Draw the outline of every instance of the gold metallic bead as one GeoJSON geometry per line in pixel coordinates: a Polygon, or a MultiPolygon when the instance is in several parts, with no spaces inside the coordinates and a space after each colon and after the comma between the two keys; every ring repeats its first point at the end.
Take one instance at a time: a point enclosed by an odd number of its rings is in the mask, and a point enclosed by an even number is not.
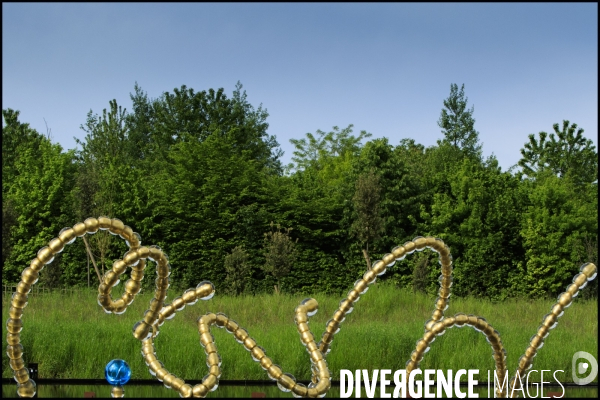
{"type": "Polygon", "coordinates": [[[119,277],[114,271],[110,270],[105,273],[105,274],[103,278],[103,282],[107,285],[111,287],[115,286],[115,285],[119,279],[119,277]]]}
{"type": "Polygon", "coordinates": [[[6,323],[7,331],[14,334],[20,333],[23,327],[23,324],[21,319],[17,319],[9,318],[6,323]]]}
{"type": "Polygon", "coordinates": [[[200,341],[204,348],[205,347],[214,342],[214,339],[211,333],[209,332],[205,332],[200,335],[200,341]]]}
{"type": "Polygon", "coordinates": [[[69,243],[76,238],[75,232],[72,228],[68,228],[61,232],[58,237],[64,244],[68,244],[69,243]]]}
{"type": "Polygon", "coordinates": [[[166,376],[170,373],[163,367],[162,367],[155,371],[156,375],[156,378],[160,380],[164,380],[165,376],[166,376]]]}
{"type": "Polygon", "coordinates": [[[267,372],[270,378],[278,380],[283,374],[283,372],[279,366],[275,365],[271,365],[268,369],[267,367],[267,372]]]}
{"type": "Polygon", "coordinates": [[[154,311],[150,310],[146,310],[143,321],[147,323],[149,326],[153,324],[158,317],[158,313],[157,313],[154,311]]]}
{"type": "Polygon", "coordinates": [[[108,295],[112,289],[112,287],[104,282],[104,279],[102,283],[98,286],[98,293],[104,295],[108,295]]]}
{"type": "Polygon", "coordinates": [[[226,326],[229,319],[226,315],[222,313],[218,313],[217,315],[216,313],[216,319],[215,323],[217,326],[224,327],[226,326]]]}
{"type": "Polygon", "coordinates": [[[148,335],[151,329],[151,325],[147,323],[144,321],[140,321],[135,327],[133,333],[134,337],[139,340],[143,340],[143,339],[147,338],[148,335]]]}
{"type": "Polygon", "coordinates": [[[451,291],[452,290],[448,287],[441,287],[438,292],[439,297],[444,299],[448,299],[450,295],[451,291]]]}
{"type": "Polygon", "coordinates": [[[301,341],[304,343],[310,343],[308,342],[314,341],[314,335],[309,331],[305,331],[307,332],[302,332],[300,335],[301,341]]]}
{"type": "Polygon", "coordinates": [[[418,353],[424,352],[427,347],[428,347],[428,343],[423,339],[422,339],[418,341],[416,345],[416,349],[418,353]]]}
{"type": "Polygon", "coordinates": [[[468,315],[468,324],[472,326],[477,327],[478,323],[478,317],[474,315],[470,314],[472,315],[468,315]]]}
{"type": "Polygon", "coordinates": [[[145,271],[141,270],[132,269],[131,273],[130,275],[131,279],[136,281],[141,282],[144,276],[144,272],[145,271]]]}
{"type": "Polygon", "coordinates": [[[226,324],[225,327],[228,331],[233,333],[234,332],[239,328],[239,325],[234,321],[229,319],[226,324]]]}
{"type": "Polygon", "coordinates": [[[210,329],[211,329],[209,325],[201,322],[201,319],[199,319],[198,324],[198,330],[200,334],[209,333],[210,333],[210,329]]]}
{"type": "Polygon", "coordinates": [[[372,271],[376,273],[378,275],[382,273],[386,270],[386,265],[384,262],[378,261],[380,262],[376,262],[372,267],[372,271]]]}
{"type": "Polygon", "coordinates": [[[322,352],[317,349],[310,352],[310,357],[312,361],[316,363],[317,362],[323,359],[323,357],[322,352]]]}
{"type": "Polygon", "coordinates": [[[24,294],[16,292],[12,294],[11,302],[11,306],[17,308],[24,308],[27,304],[28,296],[24,294]]]}
{"type": "Polygon", "coordinates": [[[435,308],[440,310],[443,311],[444,311],[448,302],[446,299],[442,298],[438,298],[437,302],[436,300],[435,308]]]}
{"type": "Polygon", "coordinates": [[[310,398],[317,398],[319,395],[319,393],[315,387],[311,388],[308,388],[307,391],[307,397],[310,398]]]}
{"type": "MultiPolygon", "coordinates": [[[[134,296],[139,293],[142,286],[142,284],[138,281],[132,279],[128,279],[125,283],[125,291],[130,294],[134,296]]],[[[156,309],[152,309],[153,311],[156,309]]]]}
{"type": "Polygon", "coordinates": [[[294,393],[294,394],[300,397],[307,397],[308,389],[304,384],[298,383],[290,390],[294,393]]]}
{"type": "Polygon", "coordinates": [[[552,314],[548,314],[544,320],[542,324],[544,326],[548,327],[548,328],[552,326],[556,323],[557,319],[556,315],[552,314]]]}
{"type": "Polygon", "coordinates": [[[413,243],[415,244],[416,250],[420,250],[424,249],[427,245],[427,239],[423,237],[421,237],[413,239],[413,243]]]}
{"type": "Polygon", "coordinates": [[[86,227],[84,223],[81,222],[76,224],[72,228],[75,235],[75,236],[80,237],[84,236],[85,235],[87,231],[86,227]]]}
{"type": "Polygon", "coordinates": [[[38,258],[34,258],[30,263],[29,269],[35,272],[37,272],[41,271],[44,267],[45,264],[41,262],[38,258]]]}
{"type": "Polygon", "coordinates": [[[413,242],[411,241],[406,243],[402,246],[404,247],[406,252],[410,254],[411,253],[417,249],[416,246],[417,245],[413,242]]]}
{"type": "Polygon", "coordinates": [[[203,398],[208,394],[209,390],[205,385],[201,384],[196,384],[193,388],[193,396],[195,397],[199,397],[203,398]]]}
{"type": "Polygon", "coordinates": [[[361,279],[357,281],[354,287],[354,291],[355,289],[359,294],[364,292],[367,287],[368,287],[368,283],[366,280],[362,279],[361,279]]]}
{"type": "Polygon", "coordinates": [[[261,358],[260,359],[260,364],[262,368],[266,370],[267,369],[273,365],[272,360],[266,355],[261,358]]]}
{"type": "Polygon", "coordinates": [[[443,312],[439,310],[436,309],[433,313],[432,315],[432,319],[439,321],[443,316],[443,312]]]}
{"type": "Polygon", "coordinates": [[[573,283],[574,283],[580,287],[586,283],[587,281],[587,277],[584,273],[580,273],[574,278],[573,283]]]}
{"type": "Polygon", "coordinates": [[[95,233],[99,230],[100,226],[99,221],[95,218],[89,217],[91,218],[87,218],[84,222],[85,227],[86,225],[86,231],[91,234],[95,233]]]}
{"type": "MultiPolygon", "coordinates": [[[[324,332],[322,336],[321,343],[325,344],[329,344],[333,341],[334,335],[333,333],[325,332],[324,332]]],[[[323,350],[322,348],[321,351],[325,352],[324,348],[323,350]]]]}
{"type": "Polygon", "coordinates": [[[156,373],[162,366],[161,362],[158,360],[153,360],[153,361],[149,363],[149,368],[156,373]]]}
{"type": "Polygon", "coordinates": [[[335,312],[332,319],[340,323],[344,321],[345,317],[345,313],[342,311],[339,310],[335,312]]]}
{"type": "MultiPolygon", "coordinates": [[[[265,353],[259,346],[255,346],[251,351],[252,356],[256,359],[260,361],[261,359],[265,357],[265,353]]],[[[261,364],[262,366],[262,361],[261,364]]]]}
{"type": "Polygon", "coordinates": [[[128,250],[123,257],[123,261],[128,266],[133,264],[140,259],[139,255],[137,251],[138,250],[128,250]]]}
{"type": "Polygon", "coordinates": [[[580,267],[580,271],[586,275],[588,279],[595,277],[595,276],[597,269],[596,265],[592,263],[586,263],[580,267]]]}
{"type": "Polygon", "coordinates": [[[172,301],[171,306],[173,308],[177,311],[178,311],[182,310],[185,306],[186,305],[184,300],[180,297],[177,297],[172,301]]]}
{"type": "Polygon", "coordinates": [[[172,387],[173,383],[177,378],[174,374],[170,373],[169,373],[165,375],[163,379],[163,384],[168,387],[172,387]]]}
{"type": "Polygon", "coordinates": [[[133,230],[130,226],[126,225],[124,225],[123,232],[122,230],[121,237],[124,239],[130,242],[133,238],[134,237],[133,234],[134,234],[133,230]]]}
{"type": "Polygon", "coordinates": [[[395,258],[393,254],[386,254],[388,255],[384,256],[382,260],[385,265],[387,266],[395,261],[396,258],[395,258]]]}
{"type": "Polygon", "coordinates": [[[467,315],[460,313],[455,315],[456,323],[456,324],[460,326],[463,325],[468,322],[468,318],[467,315]]]}
{"type": "Polygon", "coordinates": [[[357,290],[353,289],[348,293],[347,299],[352,302],[354,303],[355,302],[359,299],[360,295],[360,294],[357,290]]]}
{"type": "Polygon", "coordinates": [[[531,346],[535,347],[536,349],[540,347],[540,345],[545,341],[539,335],[535,335],[531,340],[531,346]]]}
{"type": "Polygon", "coordinates": [[[50,249],[54,254],[59,253],[64,249],[65,244],[58,238],[54,238],[49,242],[48,246],[50,249]]]}
{"type": "Polygon", "coordinates": [[[210,365],[219,365],[221,361],[219,355],[216,353],[209,353],[211,354],[207,355],[207,364],[210,365]]]}
{"type": "Polygon", "coordinates": [[[312,341],[306,344],[306,348],[309,353],[313,351],[318,349],[318,347],[315,341],[312,341]]]}
{"type": "Polygon", "coordinates": [[[23,369],[25,366],[24,360],[21,358],[18,358],[14,359],[9,359],[9,364],[10,368],[14,371],[17,371],[23,369]]]}
{"type": "Polygon", "coordinates": [[[186,291],[181,297],[185,304],[186,303],[187,304],[195,302],[197,300],[197,296],[196,295],[195,290],[188,290],[190,291],[186,291]]]}
{"type": "Polygon", "coordinates": [[[160,248],[156,247],[149,247],[149,256],[147,257],[154,259],[157,263],[160,260],[163,254],[162,250],[160,248]]]}
{"type": "Polygon", "coordinates": [[[401,258],[406,255],[406,249],[402,246],[398,246],[393,249],[392,252],[393,255],[396,259],[401,258]]]}
{"type": "Polygon", "coordinates": [[[32,284],[22,281],[17,285],[16,290],[17,292],[23,294],[27,295],[30,292],[32,284]]]}
{"type": "Polygon", "coordinates": [[[14,345],[8,345],[6,348],[6,352],[7,356],[11,359],[17,359],[22,357],[23,353],[23,348],[21,344],[16,344],[14,345]]]}
{"type": "Polygon", "coordinates": [[[124,223],[120,220],[115,218],[111,220],[111,222],[110,231],[117,235],[119,235],[124,231],[125,227],[124,223]]]}
{"type": "Polygon", "coordinates": [[[173,390],[179,391],[179,390],[185,383],[185,381],[180,378],[176,377],[172,382],[171,386],[173,390]]]}
{"type": "Polygon", "coordinates": [[[249,336],[248,332],[244,329],[243,328],[239,328],[234,332],[234,336],[237,340],[243,342],[246,338],[250,337],[249,336]]]}
{"type": "Polygon", "coordinates": [[[285,374],[282,374],[278,379],[278,381],[279,385],[280,385],[286,389],[290,390],[294,387],[296,383],[294,379],[293,379],[289,376],[285,374]]]}
{"type": "Polygon", "coordinates": [[[574,284],[569,285],[567,288],[566,292],[570,294],[572,296],[576,296],[579,290],[579,285],[572,283],[574,284]]]}
{"type": "Polygon", "coordinates": [[[193,393],[193,389],[191,385],[189,384],[183,384],[179,389],[180,397],[185,398],[187,398],[192,397],[193,393]]]}
{"type": "Polygon", "coordinates": [[[442,275],[447,276],[451,276],[452,274],[453,269],[451,265],[442,265],[441,270],[442,275]]]}
{"type": "Polygon", "coordinates": [[[41,263],[46,264],[50,262],[54,258],[54,254],[50,248],[49,247],[45,247],[38,251],[37,257],[38,259],[41,263]]]}
{"type": "Polygon", "coordinates": [[[452,261],[452,260],[449,254],[445,256],[440,256],[440,260],[442,264],[442,267],[447,267],[451,265],[452,261]]]}
{"type": "Polygon", "coordinates": [[[100,216],[99,218],[98,216],[99,229],[105,230],[110,228],[111,226],[111,219],[105,216],[100,216]]]}
{"type": "Polygon", "coordinates": [[[141,258],[148,258],[150,254],[150,250],[148,247],[144,246],[141,246],[137,251],[138,256],[141,258]]]}
{"type": "Polygon", "coordinates": [[[124,397],[124,388],[121,386],[113,386],[111,390],[111,397],[114,398],[120,398],[124,397]]]}
{"type": "Polygon", "coordinates": [[[251,350],[257,346],[256,341],[250,337],[247,337],[247,338],[243,340],[243,344],[246,349],[251,350]]]}
{"type": "Polygon", "coordinates": [[[127,267],[127,264],[122,260],[118,260],[114,262],[112,267],[112,271],[119,276],[124,273],[127,267]]]}
{"type": "Polygon", "coordinates": [[[423,337],[423,340],[427,342],[427,343],[431,343],[435,338],[436,336],[433,332],[429,331],[431,332],[426,332],[423,337]]]}
{"type": "Polygon", "coordinates": [[[209,390],[216,386],[217,385],[219,381],[217,377],[215,375],[209,374],[205,376],[205,379],[203,379],[202,384],[206,386],[209,390]]]}
{"type": "Polygon", "coordinates": [[[529,359],[532,359],[535,355],[537,353],[537,349],[535,347],[531,346],[530,346],[526,349],[525,354],[529,359]]]}
{"type": "Polygon", "coordinates": [[[343,300],[340,304],[339,309],[341,311],[344,313],[347,313],[352,307],[353,309],[353,304],[351,301],[347,300],[343,300]]]}
{"type": "Polygon", "coordinates": [[[27,368],[22,368],[22,369],[14,371],[13,375],[15,380],[19,383],[22,384],[29,380],[29,373],[27,368]]]}
{"type": "Polygon", "coordinates": [[[222,377],[221,376],[221,371],[219,366],[218,365],[214,365],[209,367],[209,374],[216,376],[218,378],[222,377]]]}
{"type": "Polygon", "coordinates": [[[311,330],[306,322],[302,322],[297,324],[297,328],[300,333],[301,333],[311,330]]]}
{"type": "Polygon", "coordinates": [[[308,322],[308,316],[306,312],[305,313],[305,309],[303,306],[304,311],[302,312],[296,312],[298,311],[296,307],[296,311],[294,319],[296,323],[297,324],[304,323],[308,322]]]}
{"type": "Polygon", "coordinates": [[[377,275],[376,271],[370,270],[363,275],[363,279],[368,283],[372,283],[375,279],[377,275]]]}
{"type": "Polygon", "coordinates": [[[21,317],[23,313],[23,308],[18,308],[11,306],[9,310],[9,315],[10,319],[15,320],[21,320],[21,317]]]}
{"type": "Polygon", "coordinates": [[[208,325],[212,325],[216,323],[217,318],[216,314],[209,312],[201,317],[205,324],[206,323],[208,325]]]}
{"type": "Polygon", "coordinates": [[[22,384],[18,384],[17,387],[17,393],[19,397],[32,397],[36,394],[37,388],[35,382],[31,379],[29,379],[29,380],[22,384]]]}

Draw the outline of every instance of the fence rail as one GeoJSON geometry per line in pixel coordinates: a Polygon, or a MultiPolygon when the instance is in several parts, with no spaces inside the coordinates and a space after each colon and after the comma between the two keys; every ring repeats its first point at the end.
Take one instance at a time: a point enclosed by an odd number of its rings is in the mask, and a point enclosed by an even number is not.
{"type": "MultiPolygon", "coordinates": [[[[35,296],[48,294],[53,293],[69,294],[74,295],[84,293],[89,293],[96,292],[96,288],[73,287],[69,288],[50,288],[42,286],[37,285],[33,285],[30,292],[27,296],[35,296]]],[[[2,291],[3,298],[10,298],[12,294],[16,292],[17,284],[11,285],[3,285],[3,293],[2,291]]]]}

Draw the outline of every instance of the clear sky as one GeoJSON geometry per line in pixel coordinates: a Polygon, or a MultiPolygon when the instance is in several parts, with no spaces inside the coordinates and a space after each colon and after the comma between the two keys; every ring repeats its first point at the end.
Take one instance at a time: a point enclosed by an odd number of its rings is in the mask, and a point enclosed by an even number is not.
{"type": "Polygon", "coordinates": [[[285,153],[282,162],[289,163],[294,149],[289,140],[303,137],[306,133],[354,124],[356,134],[363,129],[394,144],[407,137],[429,147],[442,137],[437,121],[452,83],[465,84],[465,93],[472,106],[485,157],[495,154],[504,170],[517,163],[528,134],[544,130],[551,133],[553,124],[566,119],[585,129],[585,135],[598,145],[598,3],[471,4],[345,3],[317,4],[271,3],[150,3],[34,4],[2,3],[2,108],[20,109],[22,122],[27,122],[41,133],[46,133],[45,118],[54,140],[67,149],[76,148],[73,137],[84,138],[81,128],[90,109],[100,114],[112,98],[130,111],[130,95],[136,81],[152,99],[183,84],[197,91],[223,87],[229,96],[238,80],[244,85],[250,103],[268,109],[269,134],[275,135],[285,153]]]}

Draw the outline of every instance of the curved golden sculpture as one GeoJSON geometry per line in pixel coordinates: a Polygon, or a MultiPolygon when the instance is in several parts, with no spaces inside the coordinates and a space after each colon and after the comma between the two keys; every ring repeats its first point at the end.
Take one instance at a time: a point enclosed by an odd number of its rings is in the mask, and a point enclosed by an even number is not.
{"type": "MultiPolygon", "coordinates": [[[[168,306],[164,303],[169,285],[170,266],[166,255],[158,246],[142,247],[140,236],[118,219],[100,217],[87,219],[69,228],[65,228],[41,250],[22,274],[22,279],[13,295],[7,323],[7,354],[18,385],[17,392],[20,397],[32,397],[36,392],[36,386],[24,364],[20,333],[23,326],[21,318],[31,287],[37,282],[41,269],[53,260],[54,256],[79,237],[105,230],[124,239],[130,250],[105,274],[99,287],[98,304],[108,313],[122,314],[133,301],[141,286],[147,258],[157,263],[156,291],[143,318],[133,326],[133,336],[142,342],[142,353],[151,373],[167,387],[178,391],[181,397],[203,397],[219,386],[221,359],[210,330],[213,325],[227,330],[251,355],[284,392],[291,392],[296,397],[324,397],[330,387],[331,375],[325,359],[334,338],[346,316],[372,283],[398,260],[404,259],[406,255],[429,248],[439,254],[441,269],[439,293],[431,319],[425,325],[425,333],[417,343],[406,366],[407,375],[418,366],[435,338],[454,326],[470,326],[484,334],[492,347],[497,376],[504,380],[506,373],[506,352],[498,333],[484,318],[460,313],[444,319],[444,312],[448,307],[452,283],[452,257],[449,249],[441,239],[418,237],[395,248],[378,261],[355,284],[327,324],[320,342],[316,343],[308,324],[309,317],[317,312],[319,303],[314,299],[306,299],[295,309],[295,320],[301,341],[310,356],[312,376],[310,385],[298,384],[292,374],[286,373],[265,354],[265,350],[256,343],[243,328],[224,314],[208,313],[198,319],[200,342],[204,348],[209,371],[200,384],[192,386],[168,371],[156,356],[154,348],[154,338],[158,335],[160,326],[187,305],[193,305],[200,299],[206,300],[212,298],[215,290],[212,283],[205,281],[176,298],[168,306]],[[132,270],[131,277],[125,284],[124,294],[117,301],[111,298],[111,289],[120,282],[119,278],[129,266],[132,270]]],[[[596,276],[596,265],[588,263],[582,266],[579,273],[544,318],[542,323],[519,362],[518,368],[507,389],[497,391],[497,396],[506,397],[506,391],[521,383],[514,378],[531,368],[533,359],[549,333],[557,324],[558,319],[583,287],[596,276]]],[[[122,396],[122,390],[116,393],[112,395],[122,396]]]]}

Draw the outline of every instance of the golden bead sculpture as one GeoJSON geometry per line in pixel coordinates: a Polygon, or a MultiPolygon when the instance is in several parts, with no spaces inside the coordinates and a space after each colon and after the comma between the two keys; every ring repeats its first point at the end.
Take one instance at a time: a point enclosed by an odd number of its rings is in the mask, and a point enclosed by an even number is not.
{"type": "MultiPolygon", "coordinates": [[[[142,342],[142,354],[151,374],[167,387],[178,391],[181,397],[205,397],[209,392],[217,389],[221,373],[221,359],[211,332],[213,326],[223,328],[241,344],[277,384],[280,390],[291,393],[296,397],[323,397],[331,387],[331,374],[326,361],[333,340],[346,316],[372,283],[397,261],[402,260],[408,255],[427,248],[438,253],[441,267],[440,288],[431,319],[425,323],[425,332],[406,364],[407,375],[417,368],[436,337],[453,327],[470,326],[483,334],[492,347],[497,376],[502,379],[506,374],[506,353],[498,332],[482,317],[460,313],[444,319],[444,312],[448,307],[452,283],[452,258],[449,248],[439,239],[431,237],[418,237],[395,248],[372,266],[354,285],[326,325],[320,340],[317,344],[308,324],[309,320],[318,310],[317,300],[308,297],[296,307],[294,318],[301,341],[309,354],[312,374],[309,386],[297,382],[293,375],[282,371],[250,335],[247,331],[223,313],[208,313],[197,319],[200,342],[205,351],[208,372],[199,384],[192,386],[168,371],[156,356],[153,339],[159,334],[159,327],[188,305],[194,305],[199,299],[208,300],[214,296],[215,290],[212,283],[205,281],[186,291],[167,305],[163,305],[170,283],[171,268],[165,253],[158,246],[142,247],[140,236],[118,219],[100,217],[91,218],[64,229],[42,249],[23,272],[21,281],[12,297],[7,324],[7,354],[20,397],[34,397],[37,388],[24,364],[20,333],[23,327],[22,316],[32,285],[36,283],[43,266],[53,261],[54,256],[79,237],[105,230],[124,239],[129,248],[121,260],[115,261],[112,268],[104,276],[98,290],[98,303],[106,313],[123,314],[140,290],[147,258],[157,264],[156,293],[143,317],[133,328],[133,336],[142,342]],[[131,268],[131,278],[125,284],[125,290],[120,299],[112,300],[111,291],[127,268],[131,268]]],[[[596,277],[596,265],[589,263],[582,266],[579,273],[544,318],[521,360],[508,388],[503,391],[497,390],[498,397],[506,397],[506,391],[521,383],[515,378],[531,368],[533,359],[549,333],[580,290],[596,277]]],[[[113,388],[113,398],[124,394],[113,388]]]]}

